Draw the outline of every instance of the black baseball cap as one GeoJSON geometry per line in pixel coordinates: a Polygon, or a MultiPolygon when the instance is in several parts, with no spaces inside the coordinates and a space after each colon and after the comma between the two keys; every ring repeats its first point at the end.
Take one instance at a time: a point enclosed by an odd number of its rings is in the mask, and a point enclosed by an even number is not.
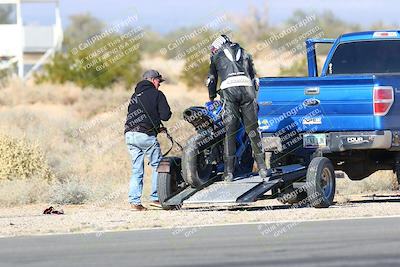
{"type": "Polygon", "coordinates": [[[162,82],[166,80],[164,79],[163,79],[161,74],[157,71],[152,69],[145,71],[143,75],[143,79],[152,79],[156,78],[160,80],[160,82],[162,82]]]}

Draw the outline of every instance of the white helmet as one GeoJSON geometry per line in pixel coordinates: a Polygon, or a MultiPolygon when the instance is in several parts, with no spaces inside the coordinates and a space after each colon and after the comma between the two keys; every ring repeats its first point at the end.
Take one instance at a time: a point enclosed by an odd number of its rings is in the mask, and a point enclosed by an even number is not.
{"type": "Polygon", "coordinates": [[[214,54],[217,50],[221,48],[222,45],[226,43],[230,43],[231,42],[229,38],[225,35],[222,35],[220,36],[214,40],[214,41],[211,45],[211,53],[214,54]]]}

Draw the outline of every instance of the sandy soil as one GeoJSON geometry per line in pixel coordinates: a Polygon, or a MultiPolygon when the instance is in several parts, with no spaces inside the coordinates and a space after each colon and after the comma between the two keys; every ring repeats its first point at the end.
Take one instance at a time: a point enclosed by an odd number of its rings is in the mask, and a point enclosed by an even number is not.
{"type": "Polygon", "coordinates": [[[14,208],[0,209],[0,237],[6,237],[26,235],[34,235],[68,233],[83,233],[96,232],[98,236],[107,231],[116,231],[137,229],[166,227],[171,229],[171,234],[183,234],[187,235],[200,230],[202,225],[210,225],[230,223],[237,223],[260,222],[259,229],[263,229],[265,222],[277,222],[278,226],[282,222],[297,222],[305,220],[351,218],[383,216],[400,216],[400,193],[389,193],[384,195],[374,196],[352,196],[351,200],[345,203],[338,204],[339,202],[327,209],[303,208],[293,208],[288,205],[283,205],[275,200],[262,200],[248,206],[215,207],[201,208],[187,207],[181,210],[173,211],[165,211],[154,208],[144,212],[131,211],[128,205],[122,204],[115,206],[95,207],[91,205],[73,206],[63,206],[65,215],[42,215],[42,211],[46,208],[46,205],[33,205],[14,208]]]}

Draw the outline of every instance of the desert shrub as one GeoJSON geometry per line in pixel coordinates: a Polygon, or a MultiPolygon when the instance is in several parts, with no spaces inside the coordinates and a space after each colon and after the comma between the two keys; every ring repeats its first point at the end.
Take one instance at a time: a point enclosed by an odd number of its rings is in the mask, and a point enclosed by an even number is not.
{"type": "Polygon", "coordinates": [[[286,68],[287,67],[281,67],[280,72],[280,76],[307,76],[307,63],[306,58],[303,58],[303,59],[295,61],[292,65],[286,68]]]}
{"type": "MultiPolygon", "coordinates": [[[[313,11],[296,10],[281,26],[272,28],[268,31],[265,31],[265,37],[261,39],[268,40],[273,35],[278,36],[277,40],[271,42],[271,47],[275,49],[282,49],[288,51],[294,51],[295,54],[299,54],[305,52],[304,42],[309,38],[336,38],[345,33],[358,31],[362,29],[360,25],[351,23],[348,23],[340,18],[330,11],[325,11],[320,13],[316,13],[313,11]]],[[[327,54],[329,50],[329,45],[324,45],[318,48],[319,53],[327,54]]]]}
{"type": "Polygon", "coordinates": [[[41,178],[33,177],[28,180],[5,180],[0,182],[0,206],[10,206],[40,203],[46,202],[48,198],[49,183],[41,178]]]}
{"type": "Polygon", "coordinates": [[[209,69],[210,63],[210,47],[212,43],[216,38],[222,34],[228,34],[228,32],[216,32],[209,30],[191,39],[193,45],[191,46],[181,54],[185,60],[185,63],[180,76],[181,80],[191,89],[195,86],[199,86],[204,85],[206,80],[209,69]]]}
{"type": "Polygon", "coordinates": [[[12,76],[12,69],[0,69],[0,88],[6,87],[8,85],[10,77],[12,76]]]}
{"type": "Polygon", "coordinates": [[[64,181],[57,181],[51,186],[49,194],[49,202],[57,204],[82,204],[88,201],[89,197],[90,199],[91,192],[90,188],[85,184],[75,177],[71,177],[64,181]]]}
{"type": "Polygon", "coordinates": [[[210,64],[209,60],[192,61],[191,59],[187,58],[180,78],[181,78],[184,83],[190,88],[192,88],[196,86],[199,86],[204,85],[207,78],[208,73],[210,64]]]}
{"type": "Polygon", "coordinates": [[[140,77],[142,71],[140,64],[140,56],[137,50],[127,50],[134,47],[128,46],[117,53],[123,53],[125,56],[117,60],[113,61],[118,55],[107,52],[92,60],[86,60],[98,51],[106,47],[108,43],[114,42],[120,38],[115,36],[100,41],[84,50],[79,50],[78,54],[68,53],[59,53],[54,56],[50,63],[45,65],[42,72],[35,75],[35,80],[38,84],[47,82],[59,84],[64,84],[68,82],[72,82],[82,88],[91,87],[102,89],[113,85],[120,82],[125,84],[126,88],[130,88],[140,77]]]}
{"type": "Polygon", "coordinates": [[[69,17],[70,22],[65,30],[64,35],[64,41],[63,45],[69,49],[75,47],[86,40],[87,38],[96,34],[104,30],[105,25],[100,19],[95,17],[89,13],[83,13],[79,14],[76,14],[69,17]]]}
{"type": "Polygon", "coordinates": [[[59,84],[64,84],[68,82],[74,83],[82,88],[91,87],[102,89],[113,85],[117,83],[123,83],[128,89],[139,79],[141,74],[140,57],[139,49],[141,49],[142,38],[146,34],[138,29],[127,29],[121,33],[117,33],[109,34],[103,37],[104,30],[104,24],[99,20],[89,14],[83,14],[72,16],[70,25],[66,28],[64,47],[66,51],[56,54],[49,63],[43,66],[42,72],[34,74],[36,83],[43,83],[47,82],[59,84]]]}
{"type": "Polygon", "coordinates": [[[19,179],[26,180],[35,176],[47,181],[52,179],[53,175],[47,163],[44,155],[37,145],[29,143],[25,140],[20,140],[3,135],[0,135],[0,180],[14,180],[19,179]]]}

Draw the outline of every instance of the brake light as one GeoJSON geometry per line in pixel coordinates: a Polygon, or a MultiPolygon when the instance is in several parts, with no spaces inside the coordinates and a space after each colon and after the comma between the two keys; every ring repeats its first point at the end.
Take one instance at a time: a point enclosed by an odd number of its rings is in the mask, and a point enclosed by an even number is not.
{"type": "Polygon", "coordinates": [[[384,116],[388,113],[394,102],[394,92],[392,87],[390,86],[375,86],[374,89],[373,97],[374,113],[375,116],[384,116]]]}
{"type": "Polygon", "coordinates": [[[374,38],[396,38],[398,37],[398,33],[396,32],[374,32],[373,37],[374,38]]]}

